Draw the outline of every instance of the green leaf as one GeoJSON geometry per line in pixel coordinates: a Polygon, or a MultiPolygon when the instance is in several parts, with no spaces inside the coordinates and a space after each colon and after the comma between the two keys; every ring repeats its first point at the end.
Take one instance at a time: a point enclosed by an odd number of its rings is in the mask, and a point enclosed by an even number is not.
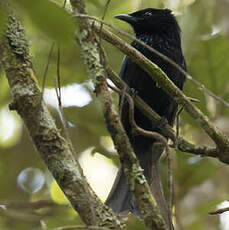
{"type": "Polygon", "coordinates": [[[46,0],[33,1],[29,0],[12,0],[15,4],[21,8],[23,12],[27,14],[35,25],[43,32],[54,40],[60,42],[66,42],[69,38],[73,37],[74,31],[74,26],[75,28],[73,21],[70,16],[65,10],[54,3],[50,1],[46,0]]]}

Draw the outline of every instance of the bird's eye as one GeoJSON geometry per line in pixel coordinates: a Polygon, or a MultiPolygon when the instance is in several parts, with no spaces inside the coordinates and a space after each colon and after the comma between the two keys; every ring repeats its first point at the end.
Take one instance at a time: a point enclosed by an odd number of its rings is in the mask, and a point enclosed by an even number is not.
{"type": "Polygon", "coordinates": [[[151,16],[153,14],[150,12],[145,12],[145,14],[143,15],[147,16],[151,16]]]}

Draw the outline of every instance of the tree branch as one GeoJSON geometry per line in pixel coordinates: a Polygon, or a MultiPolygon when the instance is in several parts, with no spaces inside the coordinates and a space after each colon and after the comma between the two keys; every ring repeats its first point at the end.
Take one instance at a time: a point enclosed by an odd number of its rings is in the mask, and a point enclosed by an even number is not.
{"type": "MultiPolygon", "coordinates": [[[[85,62],[89,73],[94,81],[96,95],[101,103],[108,130],[110,133],[116,148],[120,156],[120,160],[124,168],[131,191],[135,194],[136,200],[143,219],[148,229],[167,229],[161,215],[157,207],[156,202],[152,195],[150,188],[143,174],[142,170],[130,144],[127,136],[123,128],[118,114],[112,102],[112,99],[106,83],[106,68],[102,65],[107,62],[100,57],[106,58],[105,54],[99,55],[103,51],[97,38],[92,30],[90,21],[86,18],[80,18],[80,31],[77,32],[77,40],[81,47],[85,62]]],[[[85,13],[83,0],[70,0],[75,13],[85,13]]]]}
{"type": "Polygon", "coordinates": [[[87,183],[80,166],[73,156],[68,144],[60,134],[45,104],[42,99],[34,74],[31,67],[31,62],[29,52],[28,42],[25,36],[23,27],[15,17],[10,16],[8,26],[4,36],[0,42],[0,63],[4,70],[10,86],[13,101],[10,105],[10,109],[16,110],[21,117],[25,124],[36,148],[45,162],[50,171],[71,203],[73,207],[79,214],[86,225],[93,226],[104,226],[119,229],[123,229],[123,225],[105,205],[98,198],[87,183]]]}

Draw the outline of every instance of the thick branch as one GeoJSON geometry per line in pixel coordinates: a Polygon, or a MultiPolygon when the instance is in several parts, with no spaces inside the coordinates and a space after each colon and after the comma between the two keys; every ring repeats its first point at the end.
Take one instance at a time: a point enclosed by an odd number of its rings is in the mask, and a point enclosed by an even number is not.
{"type": "MultiPolygon", "coordinates": [[[[148,229],[166,229],[165,224],[157,208],[156,203],[153,197],[149,186],[143,174],[142,170],[130,144],[127,136],[123,128],[118,114],[112,102],[111,96],[108,89],[106,81],[106,71],[103,65],[105,60],[101,60],[101,57],[105,58],[105,55],[99,55],[103,52],[100,45],[99,41],[91,29],[91,25],[87,18],[82,18],[80,21],[80,31],[77,32],[77,40],[81,47],[85,62],[89,73],[94,81],[96,94],[101,103],[108,130],[110,133],[116,148],[120,156],[120,160],[125,170],[126,176],[131,189],[135,195],[137,203],[143,218],[148,229]]],[[[83,1],[77,0],[71,0],[72,5],[76,14],[83,10],[79,6],[81,2],[83,6],[83,1]]]]}
{"type": "Polygon", "coordinates": [[[83,220],[88,225],[99,225],[119,229],[123,228],[121,224],[114,215],[96,196],[87,183],[82,172],[82,170],[72,154],[68,144],[60,134],[43,100],[31,67],[28,44],[22,25],[12,16],[9,19],[9,24],[4,37],[0,43],[0,62],[6,74],[11,90],[13,101],[9,108],[16,110],[23,120],[34,143],[38,151],[52,174],[71,203],[73,207],[79,214],[83,220]]]}

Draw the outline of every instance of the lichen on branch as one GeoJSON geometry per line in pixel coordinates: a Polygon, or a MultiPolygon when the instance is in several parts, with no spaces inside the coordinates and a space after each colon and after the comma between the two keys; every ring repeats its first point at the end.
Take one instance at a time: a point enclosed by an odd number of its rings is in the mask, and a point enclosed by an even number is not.
{"type": "MultiPolygon", "coordinates": [[[[89,73],[92,77],[94,81],[96,94],[102,106],[105,120],[106,120],[107,128],[113,140],[115,146],[119,154],[121,164],[123,165],[127,178],[128,183],[133,193],[135,194],[136,200],[142,216],[146,225],[150,229],[156,229],[161,230],[166,228],[164,221],[157,207],[156,202],[152,195],[149,185],[146,181],[138,161],[134,153],[128,138],[122,126],[118,113],[115,109],[110,93],[108,90],[106,79],[106,60],[101,59],[107,56],[104,53],[99,40],[92,29],[90,21],[86,18],[80,18],[80,29],[77,33],[77,40],[82,50],[82,53],[89,73]],[[92,49],[89,52],[88,48],[92,49]],[[87,33],[84,31],[87,30],[87,33]]],[[[71,3],[76,14],[86,10],[79,7],[81,1],[84,6],[84,0],[75,1],[77,0],[72,0],[71,3]]]]}
{"type": "Polygon", "coordinates": [[[78,213],[87,226],[104,226],[108,228],[119,229],[123,229],[124,225],[120,222],[109,208],[105,206],[95,194],[86,181],[79,163],[74,158],[68,143],[60,134],[60,132],[57,128],[54,121],[43,100],[42,95],[33,72],[29,52],[28,42],[22,24],[13,16],[9,16],[9,22],[7,29],[0,42],[0,64],[4,71],[9,83],[13,102],[9,105],[11,110],[16,110],[24,122],[37,150],[73,207],[78,213]]]}

